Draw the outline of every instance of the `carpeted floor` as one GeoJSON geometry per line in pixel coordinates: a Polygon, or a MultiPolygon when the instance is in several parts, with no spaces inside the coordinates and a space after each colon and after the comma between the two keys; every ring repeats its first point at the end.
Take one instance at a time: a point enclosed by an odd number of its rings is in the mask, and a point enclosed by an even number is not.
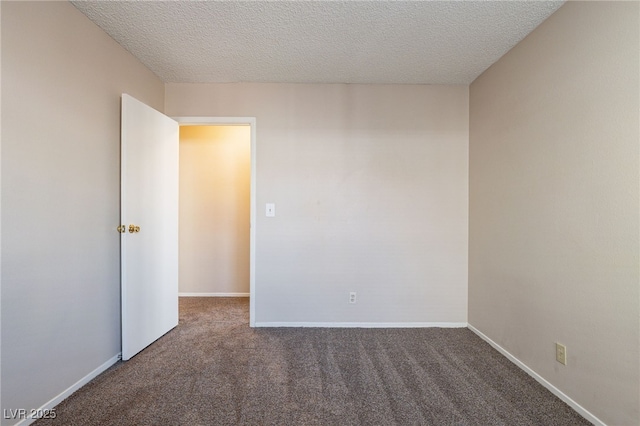
{"type": "Polygon", "coordinates": [[[129,361],[116,364],[56,407],[57,418],[37,421],[36,426],[58,425],[395,425],[585,425],[589,423],[470,331],[466,329],[320,329],[305,328],[251,329],[248,325],[248,299],[211,298],[182,298],[180,302],[180,325],[129,361]]]}

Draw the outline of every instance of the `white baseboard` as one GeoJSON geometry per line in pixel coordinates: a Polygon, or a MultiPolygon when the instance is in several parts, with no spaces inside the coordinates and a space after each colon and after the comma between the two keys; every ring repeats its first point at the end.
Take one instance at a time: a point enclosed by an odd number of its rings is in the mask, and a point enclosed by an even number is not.
{"type": "Polygon", "coordinates": [[[606,426],[606,424],[579,404],[549,382],[533,370],[510,353],[477,329],[469,324],[468,328],[489,344],[516,365],[532,377],[539,383],[572,408],[590,422],[597,426],[606,426]]]}
{"type": "MultiPolygon", "coordinates": [[[[68,388],[34,411],[40,412],[45,411],[49,411],[71,395],[114,364],[121,359],[121,353],[119,353],[95,369],[68,388]]],[[[31,418],[30,416],[14,425],[17,426],[26,426],[38,419],[31,418]]]]}
{"type": "Polygon", "coordinates": [[[249,297],[251,293],[193,293],[188,292],[184,293],[178,293],[179,297],[249,297]]]}
{"type": "Polygon", "coordinates": [[[298,327],[321,328],[467,328],[467,323],[459,322],[402,322],[384,323],[362,322],[256,322],[254,327],[298,327]]]}

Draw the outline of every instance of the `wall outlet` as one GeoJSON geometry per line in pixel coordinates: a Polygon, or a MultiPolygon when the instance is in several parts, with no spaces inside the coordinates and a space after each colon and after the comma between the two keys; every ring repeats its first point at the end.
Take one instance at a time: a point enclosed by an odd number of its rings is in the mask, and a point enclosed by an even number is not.
{"type": "Polygon", "coordinates": [[[564,365],[568,364],[567,363],[567,357],[566,346],[556,342],[556,360],[560,363],[564,365]]]}
{"type": "Polygon", "coordinates": [[[356,292],[350,292],[349,295],[349,303],[354,304],[356,303],[356,292]]]}

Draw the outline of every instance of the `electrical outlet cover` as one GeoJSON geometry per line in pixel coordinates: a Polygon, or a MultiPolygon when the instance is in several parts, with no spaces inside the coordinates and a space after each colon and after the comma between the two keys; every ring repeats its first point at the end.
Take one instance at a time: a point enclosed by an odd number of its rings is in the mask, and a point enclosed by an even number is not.
{"type": "Polygon", "coordinates": [[[556,343],[556,360],[560,363],[564,365],[568,364],[567,363],[567,359],[566,346],[559,343],[556,343]]]}

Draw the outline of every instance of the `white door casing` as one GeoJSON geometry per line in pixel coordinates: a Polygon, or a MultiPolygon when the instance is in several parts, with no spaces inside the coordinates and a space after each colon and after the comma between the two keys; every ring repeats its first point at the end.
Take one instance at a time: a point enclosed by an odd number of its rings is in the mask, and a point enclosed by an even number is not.
{"type": "Polygon", "coordinates": [[[251,129],[251,146],[250,150],[251,162],[251,174],[250,178],[251,182],[250,197],[250,299],[250,327],[255,327],[256,319],[256,240],[257,218],[257,193],[256,189],[257,177],[257,166],[256,117],[213,117],[191,116],[173,117],[182,126],[193,125],[198,126],[221,125],[249,125],[251,129]]]}
{"type": "Polygon", "coordinates": [[[179,128],[177,122],[128,95],[122,94],[121,146],[121,223],[125,229],[121,236],[121,288],[122,360],[129,359],[172,329],[178,324],[178,166],[179,128]]]}

